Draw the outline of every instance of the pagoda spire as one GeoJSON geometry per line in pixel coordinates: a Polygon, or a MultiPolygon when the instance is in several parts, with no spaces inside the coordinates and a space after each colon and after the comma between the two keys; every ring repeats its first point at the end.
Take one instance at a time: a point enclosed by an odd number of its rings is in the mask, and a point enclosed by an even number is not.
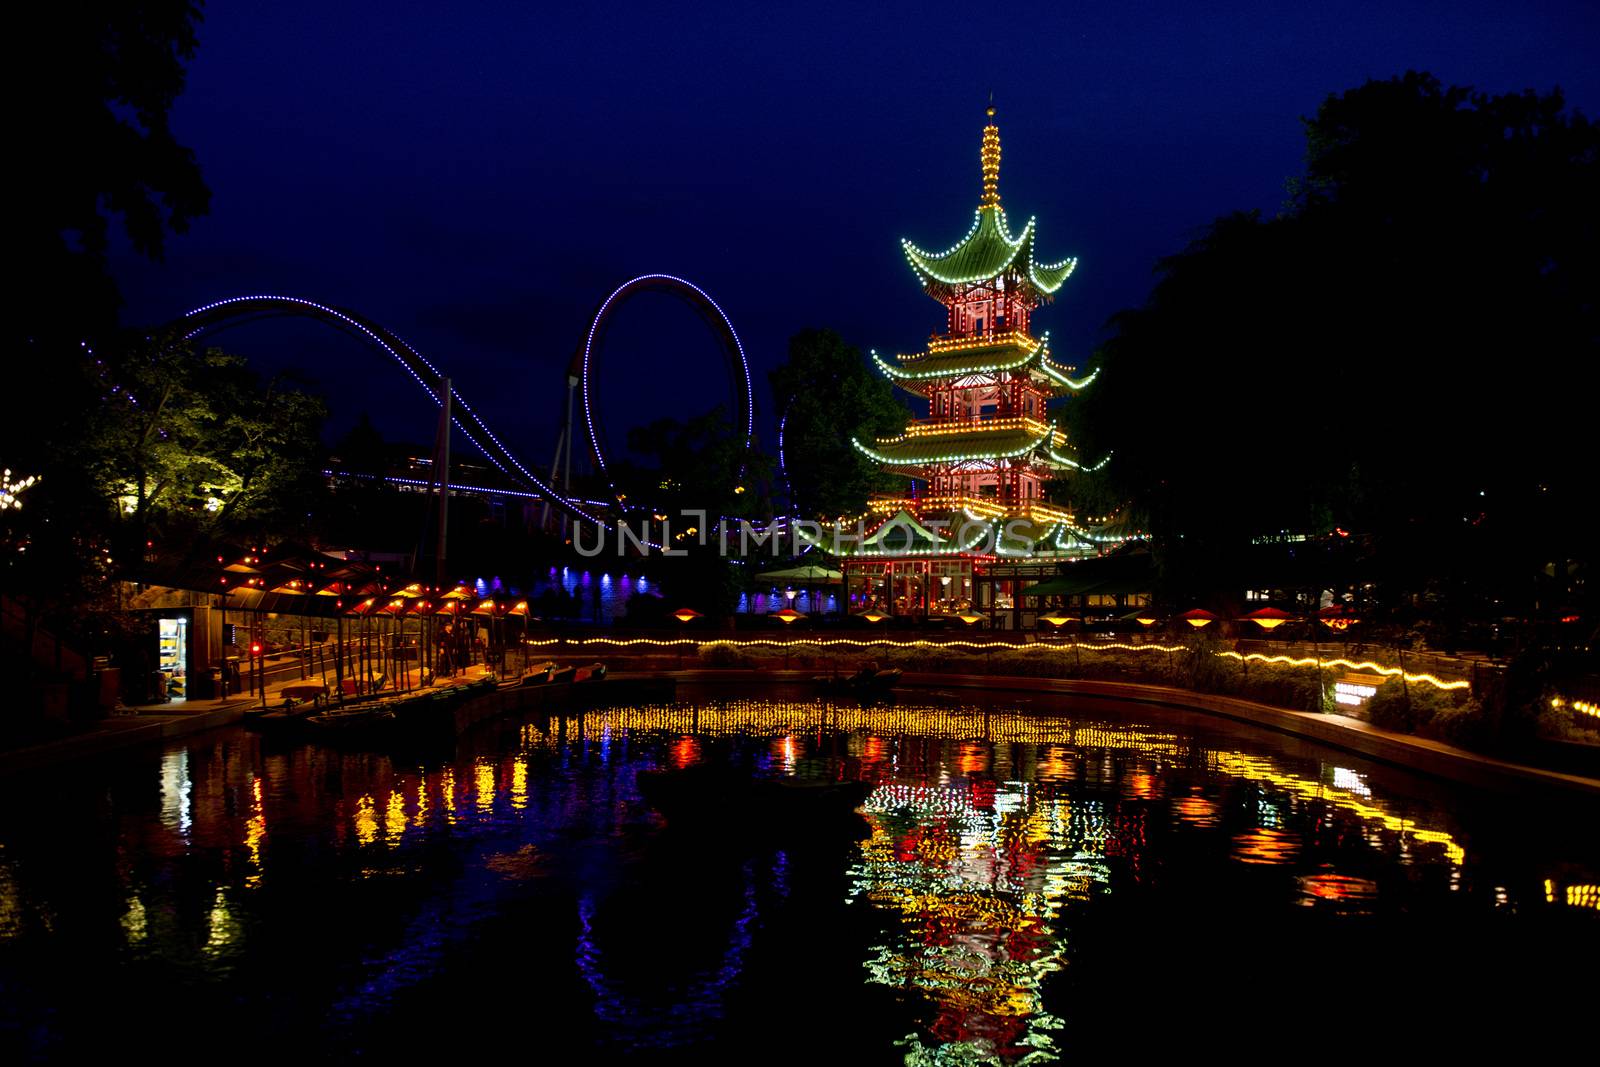
{"type": "Polygon", "coordinates": [[[980,152],[980,160],[982,176],[982,196],[980,200],[980,210],[999,207],[1000,201],[998,186],[1001,152],[999,130],[994,121],[995,108],[991,102],[986,111],[989,121],[983,131],[980,152]]]}

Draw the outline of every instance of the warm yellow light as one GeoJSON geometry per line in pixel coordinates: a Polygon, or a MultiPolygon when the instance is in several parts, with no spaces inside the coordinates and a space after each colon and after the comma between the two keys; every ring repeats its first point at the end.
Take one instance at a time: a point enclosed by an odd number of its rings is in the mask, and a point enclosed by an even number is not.
{"type": "Polygon", "coordinates": [[[1397,667],[1386,667],[1372,661],[1351,661],[1345,658],[1327,659],[1308,657],[1298,658],[1285,655],[1267,655],[1260,653],[1241,654],[1233,651],[1215,653],[1219,656],[1239,660],[1243,662],[1253,661],[1271,664],[1282,664],[1292,666],[1309,666],[1316,665],[1327,668],[1343,666],[1355,671],[1371,671],[1386,677],[1402,676],[1406,682],[1422,682],[1444,690],[1470,689],[1471,683],[1465,680],[1445,681],[1429,673],[1412,674],[1397,667]]]}
{"type": "Polygon", "coordinates": [[[702,617],[702,614],[691,608],[685,607],[679,609],[673,613],[673,617],[682,623],[688,623],[694,619],[702,617]]]}
{"type": "MultiPolygon", "coordinates": [[[[980,150],[980,158],[983,194],[980,201],[980,208],[998,208],[1000,203],[998,183],[1001,155],[1000,139],[998,128],[992,122],[984,128],[980,150]]],[[[992,120],[994,110],[990,108],[989,115],[992,120]]]]}
{"type": "Polygon", "coordinates": [[[927,354],[903,355],[899,358],[904,362],[911,362],[923,358],[928,354],[939,354],[977,348],[997,348],[1011,345],[1030,346],[1030,353],[1038,351],[1039,343],[1022,330],[1011,330],[990,335],[977,339],[954,335],[946,337],[936,338],[930,341],[927,354]]]}
{"type": "Polygon", "coordinates": [[[1269,631],[1289,621],[1288,619],[1276,618],[1255,618],[1251,620],[1264,629],[1269,631]]]}
{"type": "Polygon", "coordinates": [[[1136,622],[1145,627],[1149,627],[1157,623],[1159,621],[1156,617],[1140,616],[1135,619],[1136,622]]]}
{"type": "Polygon", "coordinates": [[[1196,628],[1202,628],[1210,624],[1214,620],[1209,618],[1196,618],[1192,617],[1185,620],[1192,626],[1196,628]]]}
{"type": "Polygon", "coordinates": [[[983,616],[968,613],[957,616],[962,622],[970,626],[978,622],[982,621],[983,616]]]}
{"type": "Polygon", "coordinates": [[[866,612],[860,616],[865,619],[870,623],[878,623],[889,617],[877,612],[866,612]]]}
{"type": "Polygon", "coordinates": [[[1062,626],[1071,622],[1076,621],[1074,617],[1059,615],[1047,615],[1041,617],[1041,621],[1045,622],[1059,629],[1062,626]]]}

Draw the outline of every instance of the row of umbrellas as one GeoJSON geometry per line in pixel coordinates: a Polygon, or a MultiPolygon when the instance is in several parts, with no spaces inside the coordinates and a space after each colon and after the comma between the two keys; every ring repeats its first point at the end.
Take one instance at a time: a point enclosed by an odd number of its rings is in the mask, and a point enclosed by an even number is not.
{"type": "Polygon", "coordinates": [[[355,616],[380,615],[427,615],[452,616],[466,615],[495,618],[508,617],[527,617],[529,608],[527,600],[512,600],[508,598],[478,597],[468,585],[459,585],[435,597],[428,595],[423,584],[415,583],[383,594],[370,596],[345,610],[345,614],[355,616]]]}
{"type": "Polygon", "coordinates": [[[203,565],[176,576],[151,575],[165,580],[162,584],[219,592],[225,597],[224,607],[249,610],[276,610],[302,614],[362,616],[476,615],[482,617],[526,617],[530,609],[526,600],[480,595],[466,583],[443,588],[410,581],[402,576],[384,574],[384,564],[336,559],[314,551],[280,555],[270,560],[253,548],[238,554],[216,555],[214,565],[203,565]]]}
{"type": "MultiPolygon", "coordinates": [[[[1342,632],[1360,621],[1359,616],[1346,606],[1334,603],[1304,617],[1275,607],[1264,607],[1239,617],[1240,621],[1252,622],[1269,632],[1286,623],[1302,618],[1314,619],[1335,632],[1342,632]]],[[[1202,629],[1216,622],[1222,621],[1222,616],[1202,608],[1195,608],[1172,617],[1187,623],[1196,629],[1202,629]]],[[[1146,608],[1120,617],[1120,621],[1133,621],[1147,628],[1163,621],[1162,616],[1146,608]]],[[[1058,628],[1072,622],[1082,621],[1080,617],[1056,613],[1040,617],[1043,621],[1058,628]]]]}

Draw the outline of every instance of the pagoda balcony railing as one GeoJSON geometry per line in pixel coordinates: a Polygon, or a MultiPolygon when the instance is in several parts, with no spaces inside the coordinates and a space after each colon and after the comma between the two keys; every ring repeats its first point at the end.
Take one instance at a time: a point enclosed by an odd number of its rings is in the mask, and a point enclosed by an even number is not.
{"type": "Polygon", "coordinates": [[[1012,498],[1008,496],[986,496],[966,494],[929,494],[914,498],[878,498],[869,503],[868,513],[876,517],[888,517],[903,509],[916,514],[927,512],[951,512],[965,510],[983,519],[1023,518],[1038,522],[1074,524],[1074,515],[1070,510],[1037,498],[1012,498]]]}
{"type": "Polygon", "coordinates": [[[988,330],[964,333],[931,334],[928,344],[930,353],[943,353],[961,350],[967,348],[987,347],[1004,344],[1031,346],[1038,342],[1023,328],[1006,328],[999,330],[988,330]]]}
{"type": "Polygon", "coordinates": [[[934,417],[911,422],[899,439],[967,431],[971,432],[1024,429],[1041,436],[1050,431],[1050,423],[1035,417],[988,413],[977,416],[934,417]]]}

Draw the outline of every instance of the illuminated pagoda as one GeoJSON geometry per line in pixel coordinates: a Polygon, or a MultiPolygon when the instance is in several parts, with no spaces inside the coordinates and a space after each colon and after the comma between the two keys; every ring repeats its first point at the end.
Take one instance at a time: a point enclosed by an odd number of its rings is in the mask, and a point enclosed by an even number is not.
{"type": "Polygon", "coordinates": [[[850,611],[860,614],[954,616],[1004,627],[1029,627],[1018,590],[1056,572],[1062,559],[1094,551],[1096,536],[1078,526],[1071,512],[1044,499],[1045,483],[1062,471],[1082,469],[1049,411],[1049,401],[1085,388],[1095,375],[1080,378],[1051,356],[1048,334],[1034,336],[1031,319],[1038,306],[1049,302],[1077,267],[1075,257],[1044,264],[1036,254],[1037,221],[1031,219],[1014,233],[999,196],[1000,139],[990,106],[980,149],[982,193],[972,226],[961,240],[943,253],[931,253],[902,240],[905,257],[926,293],[945,307],[945,333],[933,335],[925,351],[887,359],[874,352],[876,364],[897,386],[927,403],[927,418],[915,420],[898,436],[853,444],[861,453],[912,483],[907,496],[873,500],[866,515],[866,537],[841,548],[850,611]]]}

